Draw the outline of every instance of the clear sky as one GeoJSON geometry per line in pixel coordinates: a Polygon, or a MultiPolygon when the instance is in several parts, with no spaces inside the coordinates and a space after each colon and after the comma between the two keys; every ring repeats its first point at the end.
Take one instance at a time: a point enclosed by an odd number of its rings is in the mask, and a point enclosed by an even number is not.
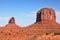
{"type": "Polygon", "coordinates": [[[36,19],[36,12],[42,8],[45,8],[46,7],[54,9],[56,13],[57,18],[57,22],[59,22],[60,24],[60,0],[0,0],[0,26],[6,25],[8,22],[8,21],[11,17],[15,17],[16,21],[17,24],[21,26],[26,26],[34,23],[36,19]]]}

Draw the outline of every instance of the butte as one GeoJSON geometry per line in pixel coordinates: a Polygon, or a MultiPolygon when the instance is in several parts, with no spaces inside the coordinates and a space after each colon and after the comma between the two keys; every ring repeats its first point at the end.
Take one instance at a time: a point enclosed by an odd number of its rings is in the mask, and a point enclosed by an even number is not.
{"type": "Polygon", "coordinates": [[[37,35],[48,34],[53,33],[57,33],[57,35],[60,31],[60,24],[56,22],[56,15],[54,10],[50,8],[44,8],[40,10],[37,12],[36,22],[31,25],[28,26],[24,28],[25,32],[25,33],[30,35],[30,37],[33,37],[37,35]]]}

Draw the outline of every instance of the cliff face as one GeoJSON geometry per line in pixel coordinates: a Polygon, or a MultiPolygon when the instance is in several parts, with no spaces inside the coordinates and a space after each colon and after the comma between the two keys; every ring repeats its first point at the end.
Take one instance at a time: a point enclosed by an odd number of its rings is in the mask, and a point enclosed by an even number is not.
{"type": "Polygon", "coordinates": [[[59,25],[56,21],[56,16],[54,10],[50,8],[44,8],[40,10],[37,12],[36,22],[34,24],[30,25],[27,27],[22,28],[16,24],[15,19],[14,17],[11,18],[8,23],[5,27],[0,28],[0,40],[60,40],[60,23],[59,25]]]}
{"type": "Polygon", "coordinates": [[[44,8],[40,10],[37,12],[37,15],[36,22],[45,21],[56,21],[56,16],[54,10],[50,8],[44,8]]]}

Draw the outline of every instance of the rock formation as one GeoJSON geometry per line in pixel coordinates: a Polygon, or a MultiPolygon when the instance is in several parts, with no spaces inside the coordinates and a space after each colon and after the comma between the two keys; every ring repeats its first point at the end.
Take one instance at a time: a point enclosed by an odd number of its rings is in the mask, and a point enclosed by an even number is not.
{"type": "Polygon", "coordinates": [[[51,32],[60,32],[59,30],[60,30],[60,24],[59,24],[56,22],[56,15],[55,15],[55,11],[52,9],[51,8],[44,8],[40,10],[37,12],[37,18],[36,18],[36,22],[33,24],[29,26],[26,29],[28,29],[29,30],[30,29],[30,32],[32,30],[35,31],[38,34],[37,32],[39,32],[39,34],[41,33],[41,34],[45,32],[51,33],[51,32]],[[30,28],[28,29],[28,28],[30,28]]]}
{"type": "Polygon", "coordinates": [[[20,28],[20,26],[18,26],[15,22],[15,18],[13,17],[11,17],[8,23],[5,27],[7,28],[16,29],[20,28]]]}
{"type": "Polygon", "coordinates": [[[50,8],[44,8],[42,9],[37,12],[37,16],[36,21],[35,23],[26,27],[22,28],[15,23],[15,19],[16,18],[12,17],[11,18],[6,26],[5,26],[1,28],[0,29],[0,40],[60,40],[60,23],[59,25],[56,21],[56,16],[54,10],[50,8]]]}
{"type": "Polygon", "coordinates": [[[37,12],[37,15],[36,22],[45,21],[56,21],[56,17],[55,12],[53,9],[49,8],[44,8],[42,9],[37,12]]]}
{"type": "Polygon", "coordinates": [[[15,18],[13,17],[12,16],[8,23],[15,23],[15,18]]]}
{"type": "MultiPolygon", "coordinates": [[[[44,8],[42,9],[37,12],[37,16],[36,21],[34,24],[30,25],[24,29],[28,31],[25,31],[28,32],[30,36],[30,37],[34,37],[33,39],[33,40],[40,40],[40,39],[37,38],[37,39],[34,39],[35,38],[37,37],[35,36],[40,35],[39,37],[41,38],[42,33],[43,34],[44,34],[48,33],[46,34],[56,33],[60,32],[60,23],[59,25],[56,21],[56,16],[54,10],[53,10],[49,8],[44,8]]],[[[53,40],[55,38],[51,39],[52,38],[52,36],[49,40],[53,40]]],[[[44,38],[41,39],[41,40],[43,40],[44,40],[44,38]]],[[[45,40],[48,40],[46,38],[45,40]]],[[[44,37],[44,35],[42,36],[44,37]]],[[[45,37],[47,37],[46,35],[45,37]]],[[[26,33],[26,34],[27,34],[28,33],[26,33]]],[[[58,36],[57,35],[57,37],[58,37],[58,36]]],[[[57,40],[57,39],[56,38],[56,40],[57,40]]]]}

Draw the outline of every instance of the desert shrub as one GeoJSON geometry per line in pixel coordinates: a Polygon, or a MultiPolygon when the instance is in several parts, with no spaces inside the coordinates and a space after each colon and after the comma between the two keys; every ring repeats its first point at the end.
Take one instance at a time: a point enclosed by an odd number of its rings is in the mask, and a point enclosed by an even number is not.
{"type": "Polygon", "coordinates": [[[54,35],[60,35],[60,32],[55,32],[54,35]]]}

